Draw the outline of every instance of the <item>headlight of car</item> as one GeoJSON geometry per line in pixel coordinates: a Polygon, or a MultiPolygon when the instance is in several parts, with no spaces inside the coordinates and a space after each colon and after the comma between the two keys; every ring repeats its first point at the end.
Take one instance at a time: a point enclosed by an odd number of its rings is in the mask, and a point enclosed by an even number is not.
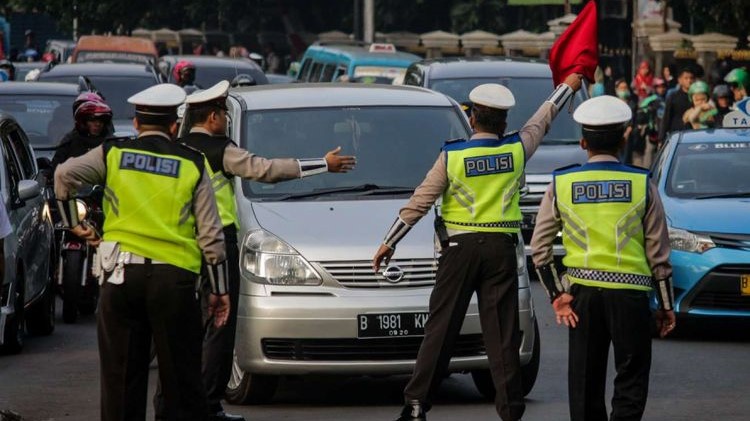
{"type": "Polygon", "coordinates": [[[670,245],[673,250],[685,251],[689,252],[702,253],[710,249],[716,247],[714,243],[709,237],[684,230],[670,227],[668,233],[670,241],[670,245]]]}
{"type": "Polygon", "coordinates": [[[254,276],[254,281],[275,285],[313,286],[322,284],[322,279],[312,267],[297,251],[277,237],[261,229],[251,231],[246,235],[243,244],[241,260],[241,269],[254,276]]]}

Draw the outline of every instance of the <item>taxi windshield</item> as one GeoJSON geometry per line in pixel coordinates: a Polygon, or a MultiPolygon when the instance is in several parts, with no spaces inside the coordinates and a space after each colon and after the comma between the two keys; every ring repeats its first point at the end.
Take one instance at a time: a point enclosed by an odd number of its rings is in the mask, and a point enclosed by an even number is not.
{"type": "Polygon", "coordinates": [[[691,143],[678,145],[670,165],[666,186],[666,194],[671,197],[693,199],[742,197],[750,194],[750,142],[738,142],[734,141],[714,142],[707,143],[691,143]]]}
{"type": "MultiPolygon", "coordinates": [[[[446,78],[444,79],[432,79],[429,88],[447,95],[460,103],[469,101],[469,94],[472,89],[481,84],[490,83],[498,83],[508,87],[514,94],[516,105],[508,112],[507,125],[509,131],[520,129],[549,96],[552,90],[552,79],[543,78],[446,78]]],[[[581,136],[580,129],[567,111],[567,105],[565,110],[561,111],[552,124],[550,130],[543,140],[546,142],[578,143],[581,136]]],[[[585,98],[579,92],[575,97],[574,108],[578,106],[585,98]]]]}
{"type": "Polygon", "coordinates": [[[449,107],[403,106],[374,106],[350,108],[324,108],[244,112],[241,146],[252,153],[268,158],[321,158],[329,151],[341,145],[341,155],[355,155],[357,159],[356,169],[346,174],[326,174],[274,184],[267,184],[243,180],[243,193],[249,198],[267,200],[281,200],[295,196],[311,200],[318,198],[342,197],[353,198],[357,195],[370,197],[379,194],[407,194],[420,183],[437,158],[443,141],[447,139],[468,137],[471,131],[459,110],[449,107]],[[326,195],[314,195],[317,191],[326,195]]]}

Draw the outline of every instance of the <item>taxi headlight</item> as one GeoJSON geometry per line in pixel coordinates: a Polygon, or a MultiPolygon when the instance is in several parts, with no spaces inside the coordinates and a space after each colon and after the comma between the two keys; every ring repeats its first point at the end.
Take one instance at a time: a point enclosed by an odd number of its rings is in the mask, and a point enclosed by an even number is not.
{"type": "Polygon", "coordinates": [[[322,284],[322,279],[312,267],[297,251],[277,237],[259,228],[246,234],[242,247],[241,264],[241,269],[252,276],[252,280],[256,282],[274,285],[312,286],[322,284]]]}
{"type": "Polygon", "coordinates": [[[76,199],[76,205],[78,217],[78,221],[82,221],[86,218],[87,214],[87,207],[84,201],[80,200],[81,199],[76,199]]]}
{"type": "Polygon", "coordinates": [[[684,230],[670,227],[668,233],[670,241],[670,245],[673,250],[684,251],[698,253],[702,253],[715,247],[715,243],[708,237],[703,235],[697,234],[684,230]]]}

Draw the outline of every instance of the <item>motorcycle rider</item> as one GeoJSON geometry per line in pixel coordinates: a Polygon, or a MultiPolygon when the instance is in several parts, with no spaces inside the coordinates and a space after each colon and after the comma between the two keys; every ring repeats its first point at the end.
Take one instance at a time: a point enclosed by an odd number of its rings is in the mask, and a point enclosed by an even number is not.
{"type": "Polygon", "coordinates": [[[1,61],[0,59],[0,70],[4,70],[8,76],[8,80],[10,81],[14,81],[15,79],[15,67],[11,61],[6,59],[2,59],[1,61]]]}
{"type": "Polygon", "coordinates": [[[95,100],[93,96],[101,97],[92,93],[87,93],[79,96],[80,100],[76,100],[79,104],[74,111],[75,127],[63,137],[59,143],[51,163],[53,174],[56,167],[70,158],[80,156],[101,145],[104,140],[112,134],[111,122],[112,118],[112,109],[102,100],[95,100]],[[85,94],[89,99],[82,98],[85,94]]]}
{"type": "Polygon", "coordinates": [[[185,90],[186,94],[190,94],[202,88],[196,84],[195,85],[196,67],[192,62],[185,60],[181,60],[174,65],[173,72],[173,77],[174,83],[181,87],[185,90]]]}

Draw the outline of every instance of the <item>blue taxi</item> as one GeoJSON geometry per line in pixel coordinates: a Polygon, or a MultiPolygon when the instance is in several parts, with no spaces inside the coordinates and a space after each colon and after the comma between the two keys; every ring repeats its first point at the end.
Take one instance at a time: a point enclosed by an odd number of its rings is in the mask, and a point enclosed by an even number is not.
{"type": "MultiPolygon", "coordinates": [[[[714,317],[750,318],[750,115],[747,111],[748,99],[738,103],[737,109],[725,117],[724,128],[678,132],[668,139],[653,167],[654,175],[667,217],[670,241],[676,311],[679,317],[701,318],[714,317]]],[[[656,308],[655,299],[652,306],[656,308]]]]}

